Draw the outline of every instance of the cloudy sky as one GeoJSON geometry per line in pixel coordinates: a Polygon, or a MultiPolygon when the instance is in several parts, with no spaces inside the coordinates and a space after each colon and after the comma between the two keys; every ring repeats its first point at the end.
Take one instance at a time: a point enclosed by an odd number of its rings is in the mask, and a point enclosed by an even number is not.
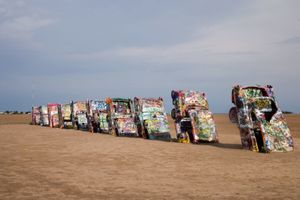
{"type": "Polygon", "coordinates": [[[137,96],[154,97],[163,96],[168,112],[171,108],[171,100],[170,93],[172,89],[192,89],[206,92],[212,111],[219,113],[228,111],[231,106],[230,96],[232,86],[236,84],[270,84],[274,86],[279,106],[283,109],[300,113],[300,39],[300,1],[296,0],[228,0],[224,1],[218,0],[189,0],[185,1],[179,0],[58,0],[0,0],[0,110],[30,110],[32,105],[38,105],[53,102],[65,103],[71,100],[103,99],[108,96],[115,97],[132,97],[137,96]]]}

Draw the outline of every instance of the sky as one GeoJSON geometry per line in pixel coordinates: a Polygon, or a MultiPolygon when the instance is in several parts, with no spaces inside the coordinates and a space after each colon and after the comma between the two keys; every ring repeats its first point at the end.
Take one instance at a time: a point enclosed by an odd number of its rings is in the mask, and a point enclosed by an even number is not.
{"type": "Polygon", "coordinates": [[[72,100],[101,99],[108,97],[163,97],[168,113],[172,107],[170,94],[172,90],[185,89],[198,90],[206,93],[212,111],[216,113],[227,113],[231,106],[231,89],[235,84],[246,85],[273,85],[279,106],[282,110],[300,113],[300,78],[300,0],[185,0],[27,0],[0,0],[0,111],[11,110],[29,111],[32,105],[40,105],[50,103],[66,103],[72,100]]]}

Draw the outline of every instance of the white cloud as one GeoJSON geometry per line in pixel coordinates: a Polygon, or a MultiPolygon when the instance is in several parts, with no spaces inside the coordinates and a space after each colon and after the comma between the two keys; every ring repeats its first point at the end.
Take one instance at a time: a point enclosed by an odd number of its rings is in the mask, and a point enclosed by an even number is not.
{"type": "Polygon", "coordinates": [[[73,53],[67,57],[76,60],[118,60],[130,62],[134,62],[168,64],[196,64],[200,65],[209,64],[215,65],[227,63],[231,64],[249,61],[255,59],[262,65],[268,63],[270,66],[277,63],[272,61],[292,55],[300,51],[293,47],[282,47],[278,42],[283,41],[296,35],[300,35],[300,29],[298,9],[300,5],[299,1],[250,1],[246,11],[241,11],[240,16],[222,21],[218,24],[206,27],[200,27],[197,31],[199,38],[168,46],[160,46],[138,47],[134,46],[128,47],[121,47],[104,51],[88,53],[73,53]]]}
{"type": "Polygon", "coordinates": [[[0,40],[13,43],[27,48],[34,48],[40,46],[40,43],[35,40],[34,37],[35,32],[44,27],[45,27],[54,22],[54,20],[47,17],[43,16],[43,11],[31,5],[29,1],[17,1],[11,0],[13,1],[0,1],[0,40]]]}

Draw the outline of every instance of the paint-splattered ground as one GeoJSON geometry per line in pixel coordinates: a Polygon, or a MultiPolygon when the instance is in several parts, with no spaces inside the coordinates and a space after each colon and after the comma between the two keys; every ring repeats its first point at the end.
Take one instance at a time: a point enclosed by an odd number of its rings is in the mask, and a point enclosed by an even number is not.
{"type": "Polygon", "coordinates": [[[230,123],[226,115],[215,115],[221,144],[205,144],[195,145],[170,142],[151,141],[137,138],[119,138],[102,134],[91,134],[79,131],[54,129],[23,124],[29,122],[31,116],[17,115],[15,116],[0,116],[0,199],[155,199],[300,199],[300,153],[299,149],[300,123],[300,115],[287,115],[289,125],[296,139],[296,151],[288,153],[282,153],[260,154],[241,149],[239,133],[236,127],[230,123]]]}

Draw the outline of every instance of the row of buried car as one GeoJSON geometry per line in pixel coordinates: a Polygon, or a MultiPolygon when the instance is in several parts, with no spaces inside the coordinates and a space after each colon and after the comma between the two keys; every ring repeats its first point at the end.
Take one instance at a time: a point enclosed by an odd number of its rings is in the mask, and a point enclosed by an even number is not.
{"type": "Polygon", "coordinates": [[[105,101],[96,100],[80,101],[73,102],[66,104],[49,104],[46,106],[33,107],[32,116],[32,124],[60,128],[72,128],[85,131],[89,131],[95,133],[108,133],[115,136],[130,136],[141,137],[152,139],[171,140],[168,121],[164,106],[163,99],[161,98],[156,99],[152,98],[134,98],[134,103],[131,99],[121,98],[106,98],[105,101]]]}
{"type": "MultiPolygon", "coordinates": [[[[32,124],[46,126],[61,128],[71,128],[88,131],[96,133],[107,133],[116,136],[129,136],[142,137],[146,139],[153,139],[169,141],[171,140],[170,130],[167,116],[162,98],[140,98],[136,97],[132,100],[123,98],[108,98],[104,101],[94,100],[72,102],[67,104],[49,104],[45,106],[32,107],[32,124]]],[[[232,123],[236,123],[240,131],[242,147],[257,152],[285,152],[294,150],[293,138],[282,113],[279,108],[275,99],[272,86],[249,86],[243,87],[238,85],[233,87],[232,92],[232,102],[234,105],[229,112],[229,117],[232,123]]],[[[218,142],[218,137],[215,123],[212,112],[210,111],[207,99],[205,93],[188,90],[171,91],[172,102],[174,107],[171,112],[171,117],[173,118],[178,142],[185,143],[214,142],[218,142]]]]}

